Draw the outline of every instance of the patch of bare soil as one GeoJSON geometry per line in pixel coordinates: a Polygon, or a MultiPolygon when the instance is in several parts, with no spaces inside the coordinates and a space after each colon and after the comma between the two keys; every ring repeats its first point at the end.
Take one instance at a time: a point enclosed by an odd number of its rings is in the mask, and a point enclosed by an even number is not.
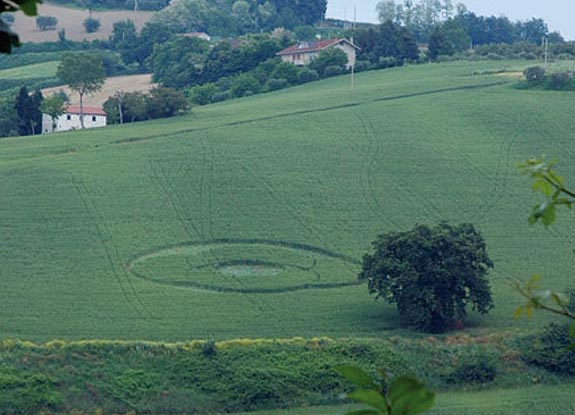
{"type": "MultiPolygon", "coordinates": [[[[95,94],[84,98],[84,105],[97,107],[101,107],[105,101],[119,91],[128,92],[141,92],[145,93],[156,85],[152,83],[150,74],[144,74],[142,75],[120,76],[107,78],[102,90],[95,94]]],[[[72,105],[79,105],[79,96],[66,86],[43,89],[42,93],[44,97],[51,95],[62,89],[69,97],[72,105]]]]}
{"type": "Polygon", "coordinates": [[[90,41],[98,39],[102,40],[108,39],[112,32],[114,22],[130,19],[134,22],[139,31],[150,18],[154,12],[140,11],[137,14],[132,11],[125,10],[119,11],[93,11],[92,17],[99,20],[101,25],[98,31],[94,33],[86,33],[83,24],[84,20],[90,16],[88,10],[75,9],[57,5],[44,3],[39,6],[39,15],[48,16],[55,16],[58,20],[56,30],[40,31],[36,26],[34,17],[28,17],[21,13],[16,13],[14,22],[11,27],[19,34],[21,40],[25,42],[33,42],[58,41],[58,33],[61,29],[65,29],[66,37],[68,40],[79,41],[85,40],[90,41]]]}

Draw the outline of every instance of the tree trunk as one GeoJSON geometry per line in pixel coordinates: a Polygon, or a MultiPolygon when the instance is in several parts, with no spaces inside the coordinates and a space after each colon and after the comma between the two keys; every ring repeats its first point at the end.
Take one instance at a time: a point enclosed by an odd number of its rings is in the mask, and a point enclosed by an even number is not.
{"type": "Polygon", "coordinates": [[[83,95],[85,95],[81,92],[79,93],[80,101],[80,112],[79,117],[80,115],[80,120],[81,128],[83,129],[85,128],[84,124],[84,120],[83,101],[83,95]]]}

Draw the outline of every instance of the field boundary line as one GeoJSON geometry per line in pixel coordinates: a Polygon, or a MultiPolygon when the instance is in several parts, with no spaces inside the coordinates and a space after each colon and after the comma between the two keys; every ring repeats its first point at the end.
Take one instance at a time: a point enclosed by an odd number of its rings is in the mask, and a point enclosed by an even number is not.
{"type": "Polygon", "coordinates": [[[139,137],[132,137],[113,141],[101,146],[110,145],[115,145],[130,144],[151,141],[157,139],[166,138],[188,133],[199,132],[231,127],[293,116],[325,112],[342,109],[357,107],[372,103],[398,100],[430,95],[460,91],[488,88],[510,84],[512,81],[499,81],[489,83],[474,85],[467,85],[455,87],[450,87],[418,92],[375,98],[359,102],[351,102],[344,104],[303,110],[299,110],[267,116],[225,123],[219,125],[206,127],[199,127],[179,130],[172,132],[149,136],[139,137]]]}

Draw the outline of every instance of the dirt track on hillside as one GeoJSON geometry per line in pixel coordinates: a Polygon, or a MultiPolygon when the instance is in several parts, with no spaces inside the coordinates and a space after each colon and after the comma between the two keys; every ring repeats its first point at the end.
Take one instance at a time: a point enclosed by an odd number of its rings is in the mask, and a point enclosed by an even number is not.
{"type": "Polygon", "coordinates": [[[134,21],[139,31],[151,17],[154,12],[146,12],[140,11],[137,15],[132,11],[94,11],[92,14],[93,18],[100,20],[101,25],[99,30],[95,33],[86,33],[82,22],[89,16],[88,10],[73,9],[46,3],[39,5],[39,15],[48,16],[55,16],[58,20],[58,24],[55,30],[41,31],[36,28],[35,22],[35,18],[26,16],[21,13],[16,13],[14,22],[12,28],[19,34],[22,41],[27,42],[58,41],[58,31],[65,29],[67,39],[76,41],[102,39],[108,39],[112,31],[114,22],[130,19],[134,21]]]}

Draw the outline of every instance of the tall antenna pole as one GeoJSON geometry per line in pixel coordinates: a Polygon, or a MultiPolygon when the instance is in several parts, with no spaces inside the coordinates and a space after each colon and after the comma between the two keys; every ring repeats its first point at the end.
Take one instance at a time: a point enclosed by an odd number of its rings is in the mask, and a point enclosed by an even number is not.
{"type": "Polygon", "coordinates": [[[545,37],[545,67],[547,70],[548,58],[548,53],[549,45],[549,41],[547,37],[545,37]]]}
{"type": "Polygon", "coordinates": [[[135,0],[134,3],[134,22],[137,26],[138,20],[138,13],[139,7],[138,0],[135,0]]]}
{"type": "MultiPolygon", "coordinates": [[[[355,62],[356,58],[355,54],[356,54],[355,48],[353,48],[354,52],[354,58],[351,64],[351,92],[354,93],[355,89],[355,62]]],[[[355,36],[356,22],[357,18],[356,17],[356,5],[354,1],[354,19],[352,27],[352,32],[351,41],[352,45],[355,45],[354,40],[355,36]]]]}

